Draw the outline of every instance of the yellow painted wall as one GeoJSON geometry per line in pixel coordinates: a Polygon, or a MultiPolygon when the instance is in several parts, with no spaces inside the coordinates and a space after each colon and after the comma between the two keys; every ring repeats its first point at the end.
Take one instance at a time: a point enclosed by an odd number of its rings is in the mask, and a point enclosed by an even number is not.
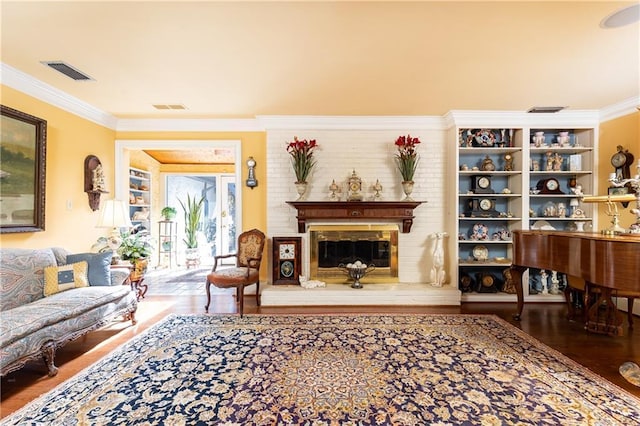
{"type": "MultiPolygon", "coordinates": [[[[613,154],[617,151],[616,146],[621,145],[635,156],[635,162],[630,171],[632,176],[639,172],[635,167],[640,160],[640,112],[636,112],[600,124],[598,166],[598,184],[600,195],[606,195],[609,186],[608,178],[610,173],[615,171],[610,161],[613,154]]],[[[620,223],[622,227],[628,228],[631,223],[635,222],[635,215],[630,214],[630,210],[635,203],[631,203],[627,208],[623,208],[621,204],[617,204],[620,214],[620,223]]],[[[611,222],[611,218],[606,215],[604,205],[599,205],[598,223],[600,229],[604,229],[610,226],[611,222]]]]}
{"type": "Polygon", "coordinates": [[[114,179],[114,131],[38,100],[23,93],[2,85],[0,89],[1,101],[4,105],[38,117],[47,120],[46,169],[45,231],[40,232],[0,234],[0,245],[5,247],[40,248],[52,246],[60,246],[74,252],[88,251],[99,236],[107,235],[109,230],[97,228],[98,212],[92,212],[88,204],[88,198],[84,191],[84,160],[87,155],[93,154],[99,158],[104,168],[107,190],[112,194],[103,194],[102,200],[113,197],[114,179]],[[67,209],[67,202],[71,202],[71,210],[67,209]]]}

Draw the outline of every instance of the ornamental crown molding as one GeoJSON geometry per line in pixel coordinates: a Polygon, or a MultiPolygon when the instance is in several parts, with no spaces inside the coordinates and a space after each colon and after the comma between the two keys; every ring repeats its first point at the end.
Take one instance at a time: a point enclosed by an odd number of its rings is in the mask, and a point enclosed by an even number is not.
{"type": "Polygon", "coordinates": [[[469,111],[453,110],[444,115],[448,128],[455,127],[477,127],[498,128],[513,127],[517,128],[524,127],[547,127],[551,126],[566,127],[593,127],[598,125],[599,121],[600,115],[598,110],[565,110],[555,113],[529,113],[521,111],[469,111]]]}
{"type": "Polygon", "coordinates": [[[640,104],[640,96],[636,96],[598,110],[586,110],[580,111],[564,110],[554,114],[529,114],[525,112],[503,111],[473,111],[453,110],[442,116],[272,116],[266,115],[248,119],[120,119],[0,61],[0,74],[2,78],[2,84],[85,119],[113,130],[122,131],[266,131],[280,129],[357,130],[403,130],[407,129],[444,130],[457,126],[510,127],[547,127],[554,124],[560,127],[591,127],[605,121],[636,112],[640,104]]]}
{"type": "Polygon", "coordinates": [[[608,121],[616,118],[630,114],[636,112],[640,110],[640,96],[636,96],[613,105],[604,108],[600,110],[600,122],[608,121]]]}
{"type": "Polygon", "coordinates": [[[117,118],[89,104],[39,80],[4,63],[0,62],[0,74],[2,77],[2,84],[24,93],[35,98],[85,119],[111,129],[116,129],[117,118]]]}
{"type": "Polygon", "coordinates": [[[446,123],[443,117],[435,116],[257,116],[265,130],[287,130],[294,129],[317,130],[404,130],[409,129],[442,130],[446,130],[446,123]]]}

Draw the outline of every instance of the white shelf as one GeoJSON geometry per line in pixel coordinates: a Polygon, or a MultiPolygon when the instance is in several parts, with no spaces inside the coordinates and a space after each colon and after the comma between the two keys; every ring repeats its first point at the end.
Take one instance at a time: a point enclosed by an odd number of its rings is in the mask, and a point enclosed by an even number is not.
{"type": "MultiPolygon", "coordinates": [[[[507,130],[494,125],[460,126],[452,128],[450,135],[455,146],[449,157],[449,173],[456,176],[452,183],[455,187],[449,189],[448,201],[456,207],[458,216],[451,234],[458,237],[457,242],[451,241],[450,264],[457,265],[452,272],[452,282],[460,284],[460,277],[468,276],[474,281],[473,292],[462,292],[462,301],[516,302],[516,295],[502,292],[477,292],[483,288],[475,281],[488,273],[500,284],[503,279],[503,271],[511,265],[510,260],[513,255],[513,240],[469,240],[471,228],[475,223],[480,223],[487,227],[489,236],[505,228],[510,232],[517,229],[529,229],[537,221],[547,221],[558,230],[574,230],[573,222],[589,222],[596,228],[592,205],[581,204],[580,208],[586,213],[586,218],[529,216],[530,210],[538,214],[547,203],[564,203],[568,216],[571,211],[570,201],[581,197],[572,192],[569,185],[580,184],[583,194],[598,194],[597,185],[593,172],[597,151],[598,124],[595,120],[591,127],[585,127],[584,123],[565,123],[560,127],[554,122],[553,126],[532,128],[524,123],[522,127],[506,126],[507,130]],[[536,188],[538,181],[553,177],[558,180],[563,194],[532,194],[529,189],[536,188]],[[491,199],[496,211],[503,214],[510,213],[512,217],[482,217],[480,211],[473,210],[474,217],[470,217],[470,208],[479,209],[480,199],[491,199]],[[465,139],[478,133],[487,134],[486,128],[495,136],[494,146],[468,146],[472,143],[480,145],[475,139],[470,142],[465,139]],[[490,176],[492,188],[496,193],[472,193],[479,175],[490,176]],[[489,259],[499,258],[505,261],[479,261],[471,259],[473,248],[477,245],[485,245],[489,252],[489,259]],[[561,156],[562,160],[554,164],[559,170],[547,170],[548,152],[561,156]],[[534,132],[544,132],[545,146],[532,145],[534,132]],[[562,131],[569,131],[569,145],[556,144],[562,131]],[[492,160],[496,170],[479,170],[487,156],[492,160]],[[513,170],[504,171],[505,161],[503,156],[511,153],[513,170]],[[580,155],[579,161],[574,162],[583,170],[569,170],[572,155],[580,155]],[[501,137],[506,134],[513,137],[501,142],[501,137]],[[534,161],[541,170],[532,171],[534,161]],[[502,193],[503,188],[508,188],[511,193],[502,193]],[[510,146],[499,147],[496,142],[510,146]]],[[[529,273],[525,273],[524,293],[525,301],[558,302],[564,301],[563,295],[552,295],[530,294],[529,273]]],[[[530,274],[539,274],[536,269],[530,274]]]]}
{"type": "Polygon", "coordinates": [[[129,168],[129,211],[131,222],[137,225],[143,226],[151,233],[151,209],[152,205],[151,200],[151,192],[150,187],[151,177],[151,173],[145,170],[133,168],[129,168]],[[136,218],[136,216],[145,211],[147,215],[145,219],[136,218]],[[139,189],[137,187],[143,184],[146,189],[139,189]],[[139,197],[144,202],[136,202],[139,197]],[[135,186],[136,188],[131,188],[131,186],[135,186]]]}

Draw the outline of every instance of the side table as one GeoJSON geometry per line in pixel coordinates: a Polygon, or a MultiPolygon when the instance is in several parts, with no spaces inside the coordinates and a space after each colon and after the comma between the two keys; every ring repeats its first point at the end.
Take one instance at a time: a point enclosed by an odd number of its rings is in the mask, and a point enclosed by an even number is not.
{"type": "Polygon", "coordinates": [[[148,289],[148,285],[143,283],[145,274],[147,267],[147,260],[146,260],[136,262],[135,265],[127,261],[122,261],[111,266],[112,269],[126,269],[129,271],[129,275],[122,285],[131,285],[131,290],[136,292],[137,301],[143,299],[148,289]]]}

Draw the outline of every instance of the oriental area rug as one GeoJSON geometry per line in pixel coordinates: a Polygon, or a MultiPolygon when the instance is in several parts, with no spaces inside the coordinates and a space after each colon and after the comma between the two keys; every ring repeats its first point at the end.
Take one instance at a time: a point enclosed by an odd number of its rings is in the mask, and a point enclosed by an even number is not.
{"type": "Polygon", "coordinates": [[[500,425],[621,425],[640,424],[640,400],[492,315],[248,315],[243,318],[227,315],[171,315],[63,384],[3,420],[1,424],[127,425],[131,424],[198,425],[500,425]]]}

